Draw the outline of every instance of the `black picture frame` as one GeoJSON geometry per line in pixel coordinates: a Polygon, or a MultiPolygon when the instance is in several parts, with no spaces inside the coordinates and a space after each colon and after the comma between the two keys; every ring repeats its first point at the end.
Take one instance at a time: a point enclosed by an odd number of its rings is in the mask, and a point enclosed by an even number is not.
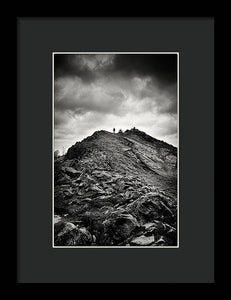
{"type": "Polygon", "coordinates": [[[214,18],[74,18],[33,18],[19,17],[17,21],[17,54],[18,74],[17,78],[18,90],[18,182],[17,223],[18,233],[17,256],[17,283],[214,283],[214,109],[214,18]],[[179,175],[180,205],[180,247],[176,249],[57,249],[51,248],[52,230],[52,222],[51,218],[52,202],[52,71],[51,58],[54,51],[93,51],[121,52],[171,51],[180,53],[179,114],[180,171],[179,175]]]}

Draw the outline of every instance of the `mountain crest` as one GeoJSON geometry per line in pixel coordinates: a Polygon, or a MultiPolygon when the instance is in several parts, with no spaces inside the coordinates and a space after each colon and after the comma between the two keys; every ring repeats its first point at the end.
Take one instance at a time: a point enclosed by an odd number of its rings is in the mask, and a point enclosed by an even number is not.
{"type": "Polygon", "coordinates": [[[177,204],[176,195],[177,148],[156,139],[137,129],[131,129],[121,133],[114,133],[103,130],[97,131],[90,136],[70,147],[65,155],[55,160],[54,166],[55,202],[54,208],[56,216],[55,231],[55,245],[127,245],[144,246],[148,245],[161,246],[176,244],[176,210],[177,204]]]}

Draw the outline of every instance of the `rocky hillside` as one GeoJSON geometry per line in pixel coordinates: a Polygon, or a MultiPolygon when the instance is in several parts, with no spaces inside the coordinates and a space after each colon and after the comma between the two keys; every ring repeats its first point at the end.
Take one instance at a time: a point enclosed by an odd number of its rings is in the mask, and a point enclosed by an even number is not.
{"type": "Polygon", "coordinates": [[[65,156],[57,158],[54,163],[54,209],[55,215],[54,242],[55,246],[169,246],[177,244],[177,233],[176,229],[177,219],[177,148],[156,139],[135,128],[124,132],[115,134],[105,131],[98,131],[89,137],[69,148],[65,156]]]}

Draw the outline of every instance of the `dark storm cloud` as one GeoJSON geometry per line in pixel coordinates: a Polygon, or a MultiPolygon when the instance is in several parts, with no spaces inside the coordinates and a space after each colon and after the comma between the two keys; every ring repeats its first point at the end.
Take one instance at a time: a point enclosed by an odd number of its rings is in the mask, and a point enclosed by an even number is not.
{"type": "MultiPolygon", "coordinates": [[[[109,64],[109,67],[104,70],[105,75],[110,74],[110,72],[120,72],[127,76],[153,76],[157,79],[160,84],[165,85],[170,85],[176,83],[177,77],[177,54],[129,54],[118,54],[113,56],[113,64],[109,64]]],[[[84,67],[83,58],[87,57],[89,61],[96,61],[95,67],[99,67],[102,62],[98,61],[98,63],[96,57],[110,57],[110,55],[90,54],[78,54],[74,55],[70,54],[56,54],[54,57],[54,64],[55,78],[64,76],[68,76],[75,75],[81,77],[83,80],[90,81],[94,80],[97,76],[97,74],[93,72],[94,68],[90,68],[84,67]]]]}
{"type": "Polygon", "coordinates": [[[134,126],[155,137],[176,145],[177,131],[177,54],[171,54],[60,54],[54,54],[54,60],[55,118],[55,145],[57,149],[66,148],[87,136],[100,129],[109,130],[115,126],[119,126],[123,131],[134,126]]]}
{"type": "Polygon", "coordinates": [[[86,54],[54,54],[54,74],[55,78],[69,76],[76,76],[80,77],[83,81],[90,82],[94,81],[98,74],[96,71],[100,71],[103,68],[105,73],[111,71],[110,65],[112,65],[112,61],[115,55],[108,55],[86,54]]]}
{"type": "Polygon", "coordinates": [[[123,73],[135,76],[154,76],[158,80],[160,84],[164,85],[168,85],[175,84],[177,79],[177,55],[173,54],[137,54],[139,55],[133,54],[129,55],[125,54],[120,54],[115,57],[114,64],[114,70],[117,71],[123,72],[123,73]]]}
{"type": "Polygon", "coordinates": [[[91,81],[95,79],[95,77],[94,73],[87,69],[82,69],[77,66],[74,64],[73,63],[73,58],[71,55],[67,54],[56,54],[54,57],[54,74],[55,78],[70,76],[78,76],[83,79],[87,81],[91,81]]]}

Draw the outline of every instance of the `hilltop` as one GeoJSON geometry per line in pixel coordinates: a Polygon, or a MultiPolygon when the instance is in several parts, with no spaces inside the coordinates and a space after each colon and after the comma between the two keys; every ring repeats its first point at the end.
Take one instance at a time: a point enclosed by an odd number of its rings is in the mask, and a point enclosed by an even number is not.
{"type": "Polygon", "coordinates": [[[56,159],[54,163],[54,197],[55,221],[55,245],[116,246],[161,246],[176,245],[177,203],[177,148],[164,142],[154,138],[137,129],[131,129],[121,133],[113,133],[101,130],[70,147],[65,155],[56,159]]]}

